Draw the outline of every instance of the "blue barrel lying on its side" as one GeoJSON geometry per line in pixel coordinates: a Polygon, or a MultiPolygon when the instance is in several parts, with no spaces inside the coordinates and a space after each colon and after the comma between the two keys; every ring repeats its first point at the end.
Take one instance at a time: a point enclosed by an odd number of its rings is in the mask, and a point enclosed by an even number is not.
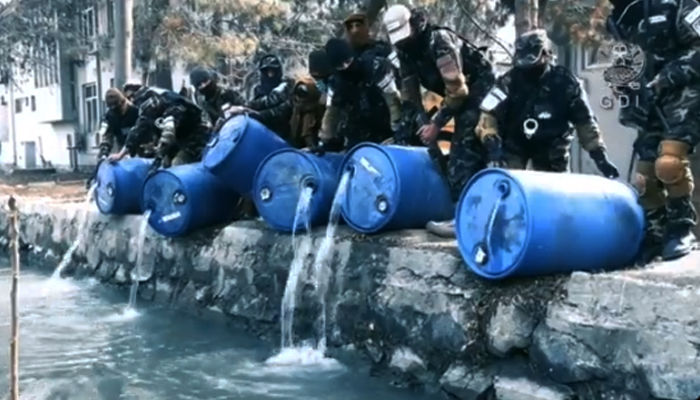
{"type": "Polygon", "coordinates": [[[300,231],[304,230],[307,225],[311,227],[327,224],[339,177],[338,172],[343,160],[344,156],[340,154],[328,153],[320,157],[291,148],[274,152],[263,161],[256,174],[253,195],[253,200],[259,213],[267,224],[274,229],[285,232],[300,231]],[[305,215],[296,216],[298,203],[303,193],[308,188],[314,191],[305,215]]]}
{"type": "Polygon", "coordinates": [[[487,169],[476,174],[465,188],[458,204],[456,220],[456,231],[459,249],[467,265],[474,273],[488,279],[502,279],[507,277],[536,276],[577,271],[609,270],[629,266],[639,250],[644,233],[644,214],[637,202],[637,193],[624,183],[593,175],[549,173],[532,171],[508,171],[500,169],[487,169]]]}
{"type": "Polygon", "coordinates": [[[248,194],[252,189],[256,172],[259,166],[268,155],[279,149],[291,147],[287,142],[256,120],[246,115],[239,115],[227,121],[218,133],[208,144],[204,154],[202,164],[207,169],[235,192],[241,194],[248,194]]]}
{"type": "Polygon", "coordinates": [[[429,220],[448,220],[454,218],[454,205],[451,199],[449,186],[428,153],[427,147],[382,146],[371,143],[361,143],[352,149],[347,155],[341,168],[341,174],[350,173],[346,196],[342,202],[342,216],[347,224],[361,233],[370,234],[385,231],[408,229],[423,229],[429,220]]]}
{"type": "Polygon", "coordinates": [[[164,236],[171,237],[180,237],[201,229],[232,221],[236,214],[240,196],[225,186],[199,163],[177,166],[159,170],[145,181],[142,193],[142,202],[144,210],[150,212],[149,219],[149,224],[153,230],[164,236]]]}
{"type": "Polygon", "coordinates": [[[102,214],[117,215],[142,214],[141,201],[141,189],[147,177],[153,159],[135,158],[127,158],[115,163],[111,163],[105,160],[101,162],[96,175],[95,203],[102,214]]]}

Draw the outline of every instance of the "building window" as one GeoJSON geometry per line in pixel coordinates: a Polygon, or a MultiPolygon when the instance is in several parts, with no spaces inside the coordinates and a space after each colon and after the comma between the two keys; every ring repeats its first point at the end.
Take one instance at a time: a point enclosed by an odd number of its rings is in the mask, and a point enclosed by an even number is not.
{"type": "Polygon", "coordinates": [[[31,111],[36,111],[36,99],[34,95],[32,95],[30,99],[31,111]]]}
{"type": "Polygon", "coordinates": [[[15,113],[18,114],[22,112],[23,104],[23,99],[20,98],[15,100],[15,113]]]}
{"type": "Polygon", "coordinates": [[[110,78],[110,87],[113,88],[115,87],[115,80],[114,78],[110,78]]]}
{"type": "Polygon", "coordinates": [[[89,132],[93,132],[97,129],[97,125],[99,121],[99,109],[96,83],[92,83],[83,85],[83,91],[84,113],[83,120],[85,129],[89,132]]]}
{"type": "Polygon", "coordinates": [[[91,43],[97,34],[96,29],[96,15],[94,7],[90,7],[83,11],[81,17],[81,32],[86,43],[91,43]]]}
{"type": "Polygon", "coordinates": [[[107,3],[107,21],[108,33],[109,37],[114,37],[115,35],[115,1],[113,0],[109,0],[107,3]]]}

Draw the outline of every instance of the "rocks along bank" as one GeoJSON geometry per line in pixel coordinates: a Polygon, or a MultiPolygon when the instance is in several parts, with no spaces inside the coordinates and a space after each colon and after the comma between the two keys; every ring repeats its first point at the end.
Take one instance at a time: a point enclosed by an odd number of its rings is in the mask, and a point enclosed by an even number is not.
{"type": "MultiPolygon", "coordinates": [[[[436,239],[422,232],[405,232],[367,238],[339,228],[327,293],[329,346],[355,349],[369,358],[378,373],[389,377],[393,383],[440,390],[453,399],[543,400],[588,399],[633,400],[641,399],[690,400],[700,395],[700,256],[695,254],[680,261],[643,269],[601,274],[574,273],[571,277],[554,277],[495,284],[476,279],[464,267],[453,242],[436,239]]],[[[184,239],[168,240],[149,232],[144,245],[144,262],[155,266],[153,278],[141,287],[141,298],[160,300],[221,311],[229,320],[263,336],[275,336],[279,330],[280,305],[293,252],[291,238],[263,228],[255,222],[237,222],[230,226],[184,239]]],[[[128,285],[134,263],[141,217],[106,217],[82,204],[57,204],[21,199],[23,253],[29,263],[53,270],[76,236],[81,218],[87,221],[88,236],[75,255],[66,275],[95,277],[112,284],[128,285]]],[[[295,318],[295,331],[302,339],[312,337],[320,307],[309,279],[305,278],[295,318]]],[[[2,211],[2,233],[7,232],[7,210],[2,211]]]]}

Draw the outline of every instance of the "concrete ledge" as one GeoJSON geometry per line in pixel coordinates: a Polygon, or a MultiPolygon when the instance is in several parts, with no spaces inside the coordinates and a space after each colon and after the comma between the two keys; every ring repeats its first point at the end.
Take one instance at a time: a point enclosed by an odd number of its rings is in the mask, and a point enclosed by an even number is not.
{"type": "MultiPolygon", "coordinates": [[[[385,374],[396,384],[441,390],[454,399],[543,400],[586,399],[642,399],[687,400],[700,396],[700,324],[700,256],[695,254],[682,260],[645,269],[602,274],[575,273],[570,277],[553,277],[498,284],[480,281],[465,270],[454,243],[436,239],[422,232],[405,232],[368,238],[341,228],[335,246],[327,293],[329,346],[357,349],[370,359],[378,373],[385,374]]],[[[281,300],[293,254],[291,238],[266,229],[254,222],[239,222],[225,228],[184,239],[168,240],[149,232],[144,245],[144,265],[154,266],[153,278],[141,289],[141,298],[161,300],[183,305],[219,310],[233,322],[261,335],[273,337],[278,333],[281,300]]],[[[90,231],[65,273],[76,276],[95,276],[108,283],[128,285],[136,254],[141,217],[107,218],[81,204],[22,199],[19,203],[22,214],[21,231],[28,263],[53,270],[76,236],[82,219],[90,231]]],[[[319,301],[309,277],[304,276],[295,319],[295,331],[302,339],[312,337],[319,314],[319,301]]],[[[311,249],[318,249],[324,232],[317,232],[311,249]]],[[[0,223],[6,233],[7,218],[5,208],[0,223]]],[[[308,254],[306,264],[311,264],[315,254],[308,254]]]]}

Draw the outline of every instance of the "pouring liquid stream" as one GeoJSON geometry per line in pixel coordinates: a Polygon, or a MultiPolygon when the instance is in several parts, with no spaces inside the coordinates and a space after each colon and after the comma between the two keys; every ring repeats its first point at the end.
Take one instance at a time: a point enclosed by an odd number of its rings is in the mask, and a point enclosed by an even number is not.
{"type": "Polygon", "coordinates": [[[78,213],[78,217],[77,234],[76,238],[62,258],[59,264],[53,273],[51,279],[56,280],[61,278],[61,274],[70,263],[74,254],[77,249],[83,242],[88,232],[88,215],[90,211],[89,209],[90,205],[94,198],[95,192],[97,185],[92,185],[89,190],[84,201],[81,205],[81,209],[78,213]]]}
{"type": "Polygon", "coordinates": [[[313,241],[310,230],[309,221],[309,214],[311,201],[313,197],[313,188],[305,188],[301,193],[295,212],[294,223],[292,233],[292,240],[294,251],[294,257],[290,267],[288,278],[286,284],[281,307],[281,345],[282,349],[294,347],[293,332],[294,311],[295,311],[297,295],[300,278],[301,273],[304,267],[306,257],[310,253],[313,241]],[[297,241],[297,227],[302,221],[305,227],[305,231],[297,241]]]}
{"type": "Polygon", "coordinates": [[[127,310],[133,310],[135,309],[139,285],[139,281],[144,281],[150,279],[153,273],[153,266],[151,265],[146,266],[143,261],[145,240],[148,226],[148,222],[151,212],[150,210],[145,212],[139,229],[136,246],[136,261],[133,269],[131,273],[132,284],[130,290],[129,301],[127,306],[127,310]]]}
{"type": "Polygon", "coordinates": [[[348,171],[343,174],[341,178],[333,200],[328,223],[325,235],[315,259],[313,266],[315,290],[321,305],[321,311],[317,328],[317,350],[324,355],[327,345],[327,309],[326,298],[331,268],[330,264],[333,254],[332,250],[335,243],[335,237],[340,218],[342,202],[345,198],[352,173],[348,171]]]}

